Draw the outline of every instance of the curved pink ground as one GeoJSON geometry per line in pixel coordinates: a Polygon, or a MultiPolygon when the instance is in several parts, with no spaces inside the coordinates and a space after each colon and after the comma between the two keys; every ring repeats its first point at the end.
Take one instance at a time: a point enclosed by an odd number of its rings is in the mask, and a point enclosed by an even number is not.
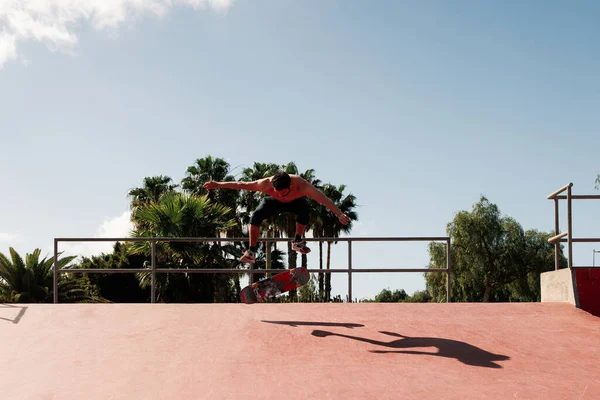
{"type": "Polygon", "coordinates": [[[0,398],[7,400],[212,399],[351,399],[600,399],[600,319],[566,304],[384,304],[214,304],[0,305],[0,398]]]}

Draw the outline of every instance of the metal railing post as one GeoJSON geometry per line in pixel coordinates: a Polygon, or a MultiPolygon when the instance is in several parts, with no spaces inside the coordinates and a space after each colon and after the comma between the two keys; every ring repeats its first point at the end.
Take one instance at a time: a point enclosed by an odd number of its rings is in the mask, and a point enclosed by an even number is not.
{"type": "Polygon", "coordinates": [[[572,246],[573,241],[572,240],[573,236],[572,231],[572,200],[571,196],[572,192],[572,187],[573,186],[569,185],[567,191],[567,196],[568,230],[568,267],[571,268],[573,267],[572,246]]]}
{"type": "Polygon", "coordinates": [[[451,238],[449,237],[447,241],[447,255],[446,253],[447,259],[447,303],[451,303],[451,271],[452,267],[451,254],[451,238]]]}
{"type": "MultiPolygon", "coordinates": [[[[556,198],[554,198],[555,210],[555,235],[559,235],[559,200],[556,198]]],[[[560,243],[561,242],[557,241],[554,243],[555,251],[555,270],[558,270],[560,266],[560,259],[559,255],[560,251],[560,243]]]]}
{"type": "Polygon", "coordinates": [[[57,239],[54,239],[54,260],[53,281],[53,290],[54,304],[58,303],[58,298],[59,300],[58,293],[58,243],[57,239]]]}
{"type": "MultiPolygon", "coordinates": [[[[266,265],[266,269],[269,270],[271,269],[271,254],[270,243],[267,239],[265,242],[265,247],[266,265]]],[[[266,275],[265,273],[265,277],[271,277],[272,274],[271,273],[267,273],[266,275]]],[[[289,264],[288,267],[289,269],[289,264]]]]}
{"type": "Polygon", "coordinates": [[[155,303],[156,301],[156,241],[152,239],[151,244],[151,270],[152,268],[151,277],[151,303],[155,303]]]}
{"type": "Polygon", "coordinates": [[[348,242],[348,302],[352,304],[352,242],[350,239],[348,242]]]}

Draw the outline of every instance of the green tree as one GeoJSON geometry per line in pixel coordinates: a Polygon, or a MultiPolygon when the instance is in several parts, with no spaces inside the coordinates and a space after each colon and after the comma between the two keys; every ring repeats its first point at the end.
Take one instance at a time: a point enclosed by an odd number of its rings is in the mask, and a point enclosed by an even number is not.
{"type": "Polygon", "coordinates": [[[173,191],[179,186],[176,184],[172,184],[172,178],[163,175],[159,176],[149,177],[144,178],[142,188],[133,188],[128,192],[128,196],[132,198],[130,207],[132,210],[141,205],[149,204],[158,201],[159,199],[164,193],[173,191]]]}
{"type": "Polygon", "coordinates": [[[417,303],[423,303],[430,302],[432,299],[431,295],[425,290],[421,291],[418,291],[414,292],[412,296],[407,297],[404,301],[404,302],[417,303]]]}
{"type": "MultiPolygon", "coordinates": [[[[207,196],[192,196],[181,193],[173,192],[161,196],[158,202],[140,206],[132,214],[132,219],[142,228],[134,230],[133,237],[170,237],[174,238],[191,237],[211,237],[215,231],[230,229],[237,221],[227,218],[231,210],[223,205],[211,202],[207,196]]],[[[224,290],[223,287],[232,288],[230,278],[240,278],[236,273],[234,277],[224,274],[170,274],[162,273],[157,276],[158,301],[223,301],[234,297],[229,290],[224,290]],[[216,298],[215,293],[224,293],[225,298],[216,298]]],[[[238,263],[233,259],[222,256],[226,248],[209,243],[183,242],[157,242],[157,263],[165,267],[180,268],[230,268],[238,263]]],[[[132,251],[136,254],[150,255],[150,242],[133,242],[132,251]]],[[[150,285],[150,272],[138,273],[142,289],[150,285]]]]}
{"type": "MultiPolygon", "coordinates": [[[[503,301],[538,298],[539,288],[532,287],[540,273],[553,268],[553,245],[542,245],[541,241],[551,236],[534,231],[524,232],[521,226],[512,217],[502,216],[498,207],[482,196],[479,202],[474,205],[471,212],[460,211],[447,226],[447,233],[452,239],[451,255],[452,259],[452,301],[476,302],[503,301]],[[526,286],[527,292],[522,291],[526,286]]],[[[438,273],[425,273],[428,291],[436,302],[446,299],[446,275],[438,273]]],[[[429,246],[430,258],[429,268],[446,268],[446,244],[432,242],[429,246]]]]}
{"type": "MultiPolygon", "coordinates": [[[[321,189],[326,196],[329,197],[340,210],[349,217],[350,221],[347,226],[340,223],[338,218],[323,205],[320,204],[316,206],[316,213],[318,221],[315,224],[314,230],[318,232],[319,237],[338,238],[341,233],[347,233],[351,231],[354,221],[358,221],[358,215],[354,210],[356,207],[356,197],[352,194],[345,195],[344,192],[347,186],[342,184],[338,187],[332,184],[325,184],[321,189]]],[[[323,301],[328,301],[331,297],[331,273],[326,273],[324,285],[324,291],[321,291],[322,286],[320,280],[319,285],[320,293],[323,301]]],[[[327,252],[326,269],[330,271],[331,257],[331,244],[337,244],[337,241],[327,241],[327,252]]]]}
{"type": "Polygon", "coordinates": [[[312,273],[310,276],[309,282],[298,289],[298,301],[303,303],[318,302],[318,294],[317,289],[315,283],[315,277],[312,273]]]}
{"type": "MultiPolygon", "coordinates": [[[[128,192],[128,196],[131,198],[130,209],[134,211],[141,206],[157,202],[163,194],[173,192],[178,188],[178,184],[172,184],[172,178],[161,175],[160,176],[148,177],[144,178],[142,187],[132,189],[128,192]]],[[[139,224],[141,221],[131,221],[135,224],[139,224]]],[[[136,228],[144,228],[142,227],[136,225],[136,228]]]]}
{"type": "Polygon", "coordinates": [[[407,299],[408,296],[404,289],[391,291],[388,287],[387,289],[383,289],[380,293],[375,296],[375,302],[401,302],[407,299]]]}
{"type": "MultiPolygon", "coordinates": [[[[240,195],[239,191],[224,189],[219,189],[208,191],[202,186],[208,181],[230,182],[235,180],[234,176],[230,174],[230,164],[222,158],[214,158],[209,155],[204,158],[197,159],[194,165],[187,168],[186,177],[182,179],[181,186],[184,191],[192,195],[207,195],[209,200],[223,205],[229,207],[231,211],[228,217],[237,221],[240,219],[237,213],[240,195]]],[[[229,231],[231,236],[241,236],[241,221],[229,231]]]]}
{"type": "MultiPolygon", "coordinates": [[[[548,271],[553,270],[555,261],[554,252],[554,245],[547,240],[555,235],[551,232],[542,232],[535,230],[527,230],[524,236],[524,247],[520,253],[518,263],[519,267],[515,278],[506,287],[507,294],[510,301],[535,302],[541,301],[541,273],[548,271]]],[[[559,265],[562,269],[567,267],[567,259],[560,253],[559,265]]]]}
{"type": "MultiPolygon", "coordinates": [[[[4,254],[0,252],[0,299],[5,302],[28,303],[46,303],[53,302],[54,292],[54,257],[40,259],[41,249],[36,249],[30,254],[26,254],[25,261],[11,246],[9,250],[11,258],[7,258],[4,254]]],[[[104,302],[105,300],[100,297],[97,289],[86,277],[80,276],[71,273],[67,274],[61,273],[58,281],[59,301],[69,303],[104,302]]],[[[60,258],[60,252],[58,262],[58,268],[68,268],[70,263],[77,257],[73,256],[60,258]]]]}
{"type": "MultiPolygon", "coordinates": [[[[91,283],[98,287],[100,295],[109,301],[117,303],[138,303],[150,301],[150,292],[149,288],[142,289],[139,285],[139,282],[134,274],[126,273],[91,273],[87,275],[91,283]]],[[[102,254],[89,257],[84,257],[74,268],[97,269],[141,268],[144,262],[149,260],[143,255],[132,254],[131,248],[132,246],[130,242],[122,243],[117,242],[113,247],[113,252],[109,254],[102,254]]]]}
{"type": "Polygon", "coordinates": [[[600,187],[600,174],[598,174],[596,179],[595,182],[596,186],[595,184],[595,188],[597,191],[600,187]]]}
{"type": "MultiPolygon", "coordinates": [[[[318,237],[319,233],[322,232],[322,227],[319,226],[319,204],[309,198],[309,223],[306,230],[311,230],[314,237],[318,237]]],[[[314,169],[309,169],[299,174],[300,176],[316,188],[322,190],[322,181],[316,177],[314,169]]],[[[308,256],[305,254],[301,254],[301,266],[306,268],[307,266],[308,256]]],[[[322,242],[319,242],[319,248],[320,270],[323,266],[322,249],[322,242]]]]}

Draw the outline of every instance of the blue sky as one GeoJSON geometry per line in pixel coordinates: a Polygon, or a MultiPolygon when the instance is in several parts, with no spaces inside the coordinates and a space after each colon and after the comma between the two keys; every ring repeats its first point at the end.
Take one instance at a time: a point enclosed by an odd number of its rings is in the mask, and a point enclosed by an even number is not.
{"type": "MultiPolygon", "coordinates": [[[[145,176],[168,175],[178,182],[196,159],[209,155],[226,159],[238,173],[255,161],[283,163],[295,161],[301,170],[313,168],[321,181],[345,185],[357,197],[359,220],[351,236],[443,236],[456,211],[469,210],[482,194],[528,229],[551,230],[554,225],[553,203],[545,196],[572,181],[574,194],[598,194],[593,183],[600,170],[600,51],[600,4],[590,1],[479,2],[475,1],[223,1],[53,1],[36,5],[10,1],[0,5],[0,186],[3,192],[0,214],[0,252],[6,253],[11,245],[23,254],[38,247],[51,256],[53,237],[127,236],[128,190],[141,185],[145,176]]],[[[428,264],[427,244],[357,243],[354,247],[354,267],[422,268],[428,264]]],[[[419,273],[356,274],[353,287],[354,297],[372,297],[384,287],[412,292],[425,288],[419,273]]],[[[574,236],[600,236],[597,220],[600,201],[575,201],[574,236]]],[[[591,266],[595,245],[575,244],[574,263],[591,266]]],[[[345,268],[346,246],[337,244],[333,264],[345,268]]],[[[346,294],[346,275],[334,275],[334,293],[346,294]]],[[[78,246],[69,251],[98,251],[98,247],[78,246]]],[[[565,204],[561,203],[561,228],[566,229],[565,204]]]]}

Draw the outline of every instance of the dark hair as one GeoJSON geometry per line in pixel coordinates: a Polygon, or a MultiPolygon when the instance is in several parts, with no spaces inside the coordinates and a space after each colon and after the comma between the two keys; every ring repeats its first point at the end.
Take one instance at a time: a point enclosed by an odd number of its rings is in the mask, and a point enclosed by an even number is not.
{"type": "Polygon", "coordinates": [[[272,179],[272,186],[277,190],[289,189],[290,183],[291,183],[291,179],[289,175],[284,171],[282,170],[278,170],[274,175],[272,179]]]}

